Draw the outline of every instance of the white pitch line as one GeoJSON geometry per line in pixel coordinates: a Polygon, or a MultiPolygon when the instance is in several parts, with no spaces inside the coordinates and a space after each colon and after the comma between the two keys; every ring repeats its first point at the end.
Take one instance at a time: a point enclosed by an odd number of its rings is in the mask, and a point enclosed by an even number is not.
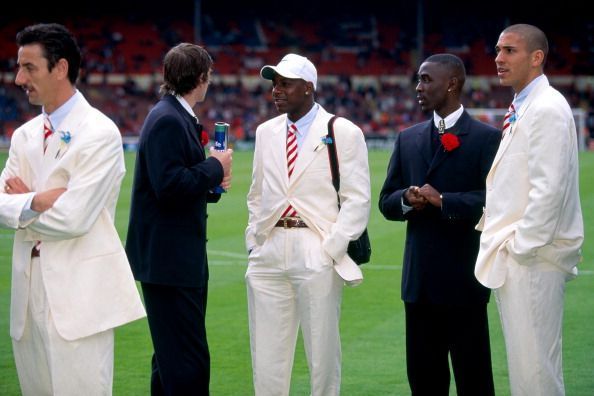
{"type": "Polygon", "coordinates": [[[363,271],[364,273],[366,269],[375,270],[400,270],[403,268],[399,265],[385,265],[377,264],[369,263],[371,264],[366,264],[360,267],[364,270],[363,271]]]}
{"type": "MultiPolygon", "coordinates": [[[[209,265],[223,265],[227,266],[236,265],[244,266],[247,265],[247,254],[237,253],[225,251],[213,250],[209,250],[207,254],[214,256],[220,256],[240,259],[244,259],[242,261],[228,260],[223,260],[209,259],[209,265]]],[[[386,270],[390,271],[397,270],[401,270],[403,266],[397,265],[387,265],[370,263],[362,266],[361,267],[364,272],[367,270],[386,270]]],[[[578,276],[583,275],[594,275],[594,270],[579,270],[578,266],[578,276]]]]}
{"type": "Polygon", "coordinates": [[[247,262],[247,252],[245,253],[237,253],[225,251],[212,250],[208,250],[208,254],[212,254],[212,255],[228,257],[245,259],[247,262]]]}
{"type": "MultiPolygon", "coordinates": [[[[240,253],[215,250],[209,250],[208,252],[209,256],[219,256],[232,258],[240,260],[227,260],[209,259],[209,265],[218,266],[247,266],[247,253],[240,253]]],[[[364,272],[368,270],[376,270],[389,271],[400,270],[403,268],[399,265],[386,265],[370,263],[362,266],[361,267],[364,272]]],[[[578,276],[583,275],[594,275],[594,270],[580,270],[578,266],[578,276]]],[[[9,234],[0,234],[0,239],[8,239],[7,236],[13,237],[9,234]]],[[[12,257],[6,256],[0,256],[0,260],[9,259],[12,257]]]]}
{"type": "Polygon", "coordinates": [[[239,261],[219,260],[209,260],[208,263],[209,266],[241,266],[246,267],[247,265],[247,261],[239,261]]]}
{"type": "MultiPolygon", "coordinates": [[[[245,261],[225,260],[209,259],[209,265],[247,265],[247,254],[243,254],[225,251],[213,250],[208,250],[209,257],[214,256],[220,256],[241,259],[245,261]]],[[[365,271],[366,269],[375,270],[400,270],[402,266],[396,265],[367,264],[361,267],[365,271]]]]}

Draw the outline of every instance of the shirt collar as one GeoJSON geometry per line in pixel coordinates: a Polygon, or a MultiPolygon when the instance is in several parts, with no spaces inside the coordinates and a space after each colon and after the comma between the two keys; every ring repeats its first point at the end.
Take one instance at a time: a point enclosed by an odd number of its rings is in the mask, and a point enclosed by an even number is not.
{"type": "Polygon", "coordinates": [[[514,97],[513,102],[516,113],[517,113],[526,99],[533,90],[539,83],[542,79],[546,79],[546,75],[542,74],[541,75],[532,80],[531,82],[518,93],[514,97]]]}
{"type": "Polygon", "coordinates": [[[309,129],[318,112],[319,106],[316,102],[314,104],[308,113],[307,113],[297,121],[291,121],[287,116],[287,128],[292,124],[296,125],[298,131],[298,135],[305,135],[309,129]]]}
{"type": "MultiPolygon", "coordinates": [[[[74,94],[63,104],[51,113],[48,117],[52,126],[54,130],[56,130],[72,109],[78,101],[83,96],[76,88],[74,94]]],[[[44,108],[42,109],[42,114],[47,115],[44,108]]]]}
{"type": "MultiPolygon", "coordinates": [[[[444,119],[445,125],[445,129],[448,129],[454,126],[463,113],[464,109],[463,105],[459,105],[461,106],[455,111],[451,113],[447,116],[444,119]]],[[[442,118],[434,111],[433,115],[433,119],[435,127],[439,129],[439,122],[442,118]]]]}
{"type": "Polygon", "coordinates": [[[198,121],[198,117],[195,114],[192,108],[189,104],[183,97],[179,95],[175,95],[175,97],[186,111],[193,117],[198,121]]]}

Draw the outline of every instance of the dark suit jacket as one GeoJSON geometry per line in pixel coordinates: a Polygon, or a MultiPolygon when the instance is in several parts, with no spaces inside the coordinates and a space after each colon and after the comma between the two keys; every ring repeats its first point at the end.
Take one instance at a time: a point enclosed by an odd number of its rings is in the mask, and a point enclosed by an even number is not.
{"type": "Polygon", "coordinates": [[[175,97],[167,95],[152,108],[146,119],[141,132],[133,185],[131,209],[126,248],[135,278],[142,282],[184,287],[200,287],[205,285],[208,279],[206,248],[206,202],[216,202],[221,195],[208,192],[221,183],[223,178],[223,167],[215,158],[206,158],[204,148],[200,142],[201,127],[197,125],[195,120],[181,105],[175,97]]]}
{"type": "Polygon", "coordinates": [[[406,302],[425,302],[454,304],[487,303],[490,294],[488,289],[479,284],[474,275],[474,267],[478,251],[480,234],[474,228],[480,218],[485,201],[485,180],[501,139],[501,131],[473,119],[465,111],[452,130],[456,131],[461,145],[453,151],[447,152],[440,145],[435,155],[431,150],[432,120],[415,125],[398,134],[388,169],[387,177],[380,194],[379,207],[381,212],[388,220],[407,221],[406,242],[403,264],[402,285],[402,299],[406,302]],[[421,211],[410,211],[404,215],[401,202],[405,190],[412,185],[423,186],[427,182],[443,195],[441,210],[429,204],[421,211]]]}

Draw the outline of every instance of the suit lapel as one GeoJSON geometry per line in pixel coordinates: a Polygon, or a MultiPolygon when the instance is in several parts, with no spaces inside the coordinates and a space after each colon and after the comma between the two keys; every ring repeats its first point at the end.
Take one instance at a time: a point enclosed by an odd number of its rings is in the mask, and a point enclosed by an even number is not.
{"type": "Polygon", "coordinates": [[[75,142],[80,133],[84,133],[81,124],[87,117],[88,113],[91,109],[90,105],[82,95],[74,106],[61,123],[55,127],[54,133],[48,139],[48,144],[45,153],[41,149],[41,167],[37,175],[37,186],[43,188],[47,179],[57,164],[75,142]]]}
{"type": "Polygon", "coordinates": [[[432,121],[429,121],[425,123],[425,125],[420,127],[417,132],[415,140],[421,156],[425,162],[427,167],[429,167],[432,161],[433,156],[431,152],[431,135],[432,121]]]}
{"type": "Polygon", "coordinates": [[[170,104],[173,109],[178,112],[181,117],[185,122],[186,126],[185,131],[190,135],[190,139],[194,141],[201,149],[202,154],[205,159],[204,148],[200,140],[201,135],[202,131],[202,125],[197,123],[197,119],[192,116],[181,104],[174,96],[170,95],[163,96],[163,100],[170,104]]]}
{"type": "Polygon", "coordinates": [[[327,121],[329,120],[328,113],[324,111],[320,108],[316,116],[310,127],[309,131],[300,148],[293,173],[290,182],[292,185],[299,178],[319,153],[316,149],[323,137],[327,135],[327,121]]]}
{"type": "Polygon", "coordinates": [[[201,135],[203,130],[203,126],[197,123],[197,120],[192,117],[192,116],[188,114],[188,117],[186,117],[187,124],[186,131],[190,134],[191,138],[197,145],[201,154],[203,160],[206,158],[205,149],[200,140],[201,135]]]}
{"type": "Polygon", "coordinates": [[[545,76],[538,85],[536,85],[525,100],[518,112],[515,122],[511,126],[511,133],[507,133],[505,137],[503,138],[495,157],[491,168],[491,172],[495,169],[505,152],[509,147],[514,138],[524,116],[536,97],[540,96],[541,92],[546,89],[549,85],[548,79],[545,76]]]}
{"type": "Polygon", "coordinates": [[[432,160],[429,168],[427,172],[427,176],[428,175],[434,171],[449,155],[449,153],[444,150],[443,146],[440,144],[436,151],[432,160]]]}
{"type": "Polygon", "coordinates": [[[43,155],[43,174],[42,179],[45,180],[57,163],[65,154],[76,139],[77,135],[81,133],[81,125],[91,107],[84,97],[81,97],[74,106],[61,123],[55,127],[54,133],[48,139],[48,145],[46,151],[43,155]]]}
{"type": "Polygon", "coordinates": [[[504,152],[506,151],[515,135],[513,132],[515,128],[516,130],[517,121],[512,125],[510,126],[511,130],[512,133],[508,133],[503,137],[493,162],[491,169],[494,169],[497,165],[502,157],[504,152]]]}
{"type": "Polygon", "coordinates": [[[43,167],[43,117],[40,115],[37,122],[26,132],[28,136],[25,152],[26,157],[32,171],[32,178],[30,187],[32,190],[36,190],[37,182],[42,171],[43,167]]]}
{"type": "MultiPolygon", "coordinates": [[[[278,169],[286,187],[289,183],[287,167],[286,152],[287,120],[285,114],[276,119],[275,123],[271,125],[265,136],[260,135],[260,139],[266,139],[267,143],[265,146],[269,147],[268,153],[269,157],[273,163],[273,169],[278,169]]],[[[296,175],[293,172],[293,177],[296,175]]]]}
{"type": "MultiPolygon", "coordinates": [[[[460,144],[463,144],[464,136],[469,133],[470,125],[470,117],[466,111],[464,111],[454,126],[450,130],[450,132],[454,132],[460,140],[460,144]]],[[[427,174],[428,175],[432,172],[439,166],[443,163],[443,161],[451,155],[451,152],[446,151],[441,143],[440,143],[438,148],[431,162],[431,164],[427,174]]]]}
{"type": "Polygon", "coordinates": [[[200,140],[203,129],[202,125],[197,123],[197,119],[193,118],[185,109],[181,109],[185,112],[184,117],[186,121],[186,129],[190,136],[193,141],[197,143],[199,147],[204,148],[200,140]]]}

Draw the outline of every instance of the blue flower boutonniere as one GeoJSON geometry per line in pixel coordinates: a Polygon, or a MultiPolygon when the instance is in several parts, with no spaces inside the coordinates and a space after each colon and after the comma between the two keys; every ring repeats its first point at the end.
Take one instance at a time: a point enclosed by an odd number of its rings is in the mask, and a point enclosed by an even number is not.
{"type": "Polygon", "coordinates": [[[69,144],[71,140],[71,133],[68,131],[59,131],[60,141],[60,146],[56,154],[56,159],[59,157],[61,152],[65,151],[69,144]]]}
{"type": "Polygon", "coordinates": [[[330,144],[334,143],[333,142],[332,138],[326,135],[321,137],[321,142],[315,147],[314,151],[318,151],[319,150],[324,146],[330,144]]]}

